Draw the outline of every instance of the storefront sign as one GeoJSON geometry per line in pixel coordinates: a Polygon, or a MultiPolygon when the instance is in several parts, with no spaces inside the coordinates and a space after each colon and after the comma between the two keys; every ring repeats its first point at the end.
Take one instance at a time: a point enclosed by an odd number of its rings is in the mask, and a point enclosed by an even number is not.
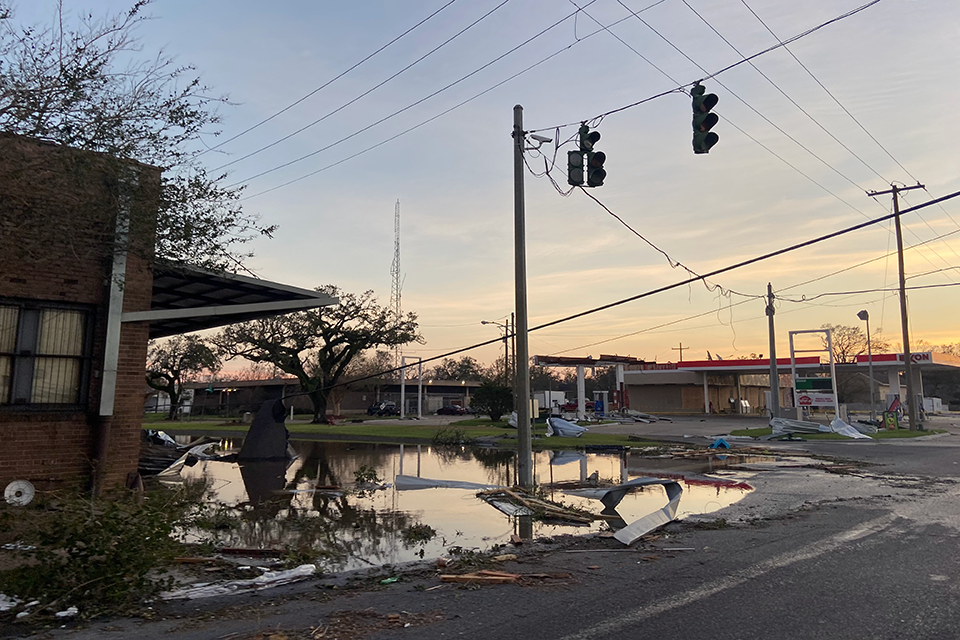
{"type": "Polygon", "coordinates": [[[802,407],[834,406],[835,402],[835,395],[831,392],[809,391],[797,391],[797,406],[802,407]]]}

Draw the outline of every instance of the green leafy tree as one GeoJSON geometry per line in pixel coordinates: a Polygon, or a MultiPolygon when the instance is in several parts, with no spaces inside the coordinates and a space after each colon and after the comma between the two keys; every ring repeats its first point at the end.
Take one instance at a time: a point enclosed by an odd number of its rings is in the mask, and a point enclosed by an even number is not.
{"type": "Polygon", "coordinates": [[[379,305],[370,290],[360,295],[344,292],[333,284],[316,289],[339,299],[338,305],[236,324],[226,327],[213,340],[227,359],[241,357],[256,363],[269,363],[298,379],[302,391],[310,397],[314,408],[313,423],[325,423],[328,403],[332,389],[344,380],[351,364],[364,351],[382,346],[388,347],[423,341],[417,330],[416,314],[410,313],[398,319],[391,310],[379,305]]]}
{"type": "Polygon", "coordinates": [[[482,383],[476,390],[471,401],[471,405],[479,414],[488,414],[493,421],[498,421],[505,414],[513,410],[513,394],[510,387],[491,381],[482,383]]]}
{"type": "MultiPolygon", "coordinates": [[[[138,0],[126,11],[99,19],[87,13],[73,18],[57,3],[57,15],[50,26],[18,24],[6,0],[0,0],[0,131],[53,141],[75,148],[98,152],[111,159],[137,161],[165,169],[160,185],[159,206],[133,210],[145,218],[130,220],[130,228],[156,240],[143,250],[162,259],[185,262],[215,269],[235,269],[246,254],[241,245],[256,237],[273,233],[274,227],[261,225],[257,216],[245,213],[239,204],[241,188],[220,186],[222,176],[210,176],[197,160],[203,148],[199,139],[219,123],[218,107],[228,103],[226,96],[217,96],[201,82],[193,67],[179,64],[164,52],[143,55],[136,31],[141,22],[150,18],[143,13],[150,0],[138,0]]],[[[39,158],[36,166],[5,167],[0,180],[44,176],[48,171],[39,158]]],[[[62,236],[63,219],[53,210],[39,227],[62,236]]],[[[27,255],[43,250],[45,238],[38,236],[35,247],[19,247],[27,255]]],[[[87,233],[94,224],[80,218],[72,224],[87,233]]],[[[99,229],[105,240],[113,240],[113,227],[99,229]]],[[[75,243],[79,246],[103,246],[109,242],[75,243]]]]}
{"type": "Polygon", "coordinates": [[[182,384],[205,370],[213,374],[220,368],[220,358],[203,339],[193,335],[173,337],[161,342],[152,340],[148,348],[146,372],[146,382],[152,388],[167,393],[170,399],[169,420],[174,419],[182,403],[182,384]]]}
{"type": "Polygon", "coordinates": [[[487,377],[487,372],[484,368],[475,358],[468,356],[462,356],[459,360],[451,358],[443,358],[440,363],[432,368],[424,376],[438,380],[459,380],[482,381],[487,377]]]}

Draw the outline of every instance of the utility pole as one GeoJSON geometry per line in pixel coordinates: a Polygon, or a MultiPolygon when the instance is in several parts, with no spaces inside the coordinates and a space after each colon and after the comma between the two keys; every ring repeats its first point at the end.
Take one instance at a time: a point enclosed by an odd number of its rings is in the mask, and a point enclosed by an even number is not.
{"type": "Polygon", "coordinates": [[[899,192],[924,188],[926,186],[919,184],[909,187],[901,187],[891,184],[891,189],[879,192],[868,190],[867,195],[871,197],[888,194],[892,194],[893,198],[894,216],[898,257],[900,309],[904,363],[906,375],[907,403],[909,414],[909,430],[915,430],[922,429],[919,419],[919,411],[917,405],[917,400],[914,396],[913,369],[909,341],[907,302],[906,297],[904,260],[902,234],[899,206],[899,192]]]}
{"type": "Polygon", "coordinates": [[[511,312],[508,329],[511,337],[510,339],[512,356],[508,361],[509,380],[508,383],[514,395],[514,405],[516,408],[517,402],[516,349],[516,335],[515,314],[511,312]]]}
{"type": "Polygon", "coordinates": [[[533,486],[530,402],[527,293],[526,289],[524,169],[523,155],[525,148],[525,139],[522,120],[523,110],[521,105],[515,105],[514,110],[513,142],[514,154],[515,207],[515,300],[516,316],[514,330],[516,345],[514,353],[517,401],[518,449],[518,484],[526,489],[533,486]]]}
{"type": "Polygon", "coordinates": [[[682,347],[682,342],[680,342],[678,348],[671,348],[671,350],[678,350],[679,352],[679,362],[683,362],[682,357],[682,353],[684,349],[683,345],[682,347]]]}
{"type": "Polygon", "coordinates": [[[774,301],[775,297],[772,290],[772,284],[768,282],[767,293],[768,302],[767,300],[766,314],[768,318],[769,343],[770,361],[770,372],[771,418],[776,418],[780,417],[779,378],[777,364],[774,318],[775,312],[774,301]]]}

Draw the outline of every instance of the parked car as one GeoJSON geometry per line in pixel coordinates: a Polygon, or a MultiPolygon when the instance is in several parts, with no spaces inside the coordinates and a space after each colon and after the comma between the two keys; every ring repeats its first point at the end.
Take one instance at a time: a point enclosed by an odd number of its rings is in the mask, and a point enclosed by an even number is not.
{"type": "Polygon", "coordinates": [[[367,414],[370,415],[384,416],[391,415],[399,415],[399,409],[394,401],[384,401],[371,405],[367,410],[367,414]]]}
{"type": "MultiPolygon", "coordinates": [[[[564,404],[560,405],[560,410],[564,412],[576,412],[578,409],[578,404],[575,400],[564,404]]],[[[591,400],[585,400],[585,411],[591,412],[594,411],[594,402],[591,400]]]]}
{"type": "Polygon", "coordinates": [[[465,415],[467,412],[467,410],[460,406],[456,405],[450,405],[441,408],[437,410],[436,415],[465,415]]]}

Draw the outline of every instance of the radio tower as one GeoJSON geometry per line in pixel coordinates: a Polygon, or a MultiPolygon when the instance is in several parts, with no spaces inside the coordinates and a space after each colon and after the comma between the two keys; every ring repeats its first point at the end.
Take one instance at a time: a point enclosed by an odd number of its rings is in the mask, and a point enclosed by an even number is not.
{"type": "MultiPolygon", "coordinates": [[[[391,279],[392,283],[391,290],[390,308],[393,313],[396,322],[399,323],[401,319],[401,286],[400,261],[400,203],[398,199],[395,206],[395,236],[394,255],[391,267],[391,279]]],[[[401,347],[398,345],[394,347],[394,367],[400,367],[401,361],[401,347]]],[[[400,373],[398,370],[396,378],[400,379],[400,373]]]]}

